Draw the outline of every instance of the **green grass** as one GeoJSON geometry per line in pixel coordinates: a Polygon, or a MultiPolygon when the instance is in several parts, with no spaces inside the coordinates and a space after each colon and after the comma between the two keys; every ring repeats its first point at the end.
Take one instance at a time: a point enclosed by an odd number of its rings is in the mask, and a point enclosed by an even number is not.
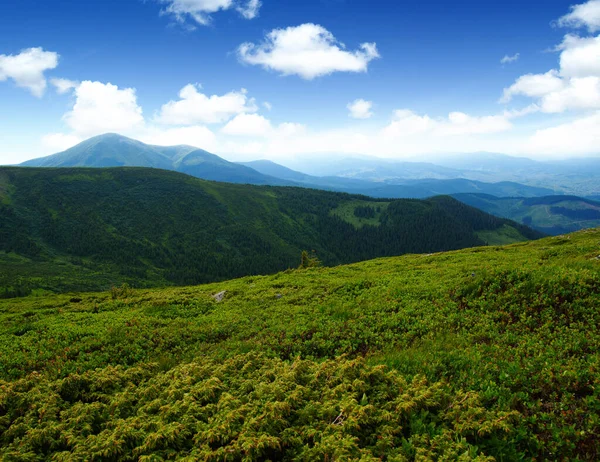
{"type": "Polygon", "coordinates": [[[501,228],[494,230],[490,230],[480,231],[476,233],[478,237],[488,245],[504,245],[511,244],[517,242],[523,241],[523,236],[514,228],[506,225],[501,228]]]}
{"type": "Polygon", "coordinates": [[[533,242],[373,260],[345,266],[299,270],[190,287],[134,290],[126,287],[106,292],[33,297],[0,301],[0,460],[173,460],[183,458],[214,460],[598,460],[600,430],[600,229],[533,242]],[[224,300],[216,303],[212,295],[226,290],[224,300]]]}
{"type": "Polygon", "coordinates": [[[343,203],[338,207],[330,212],[333,215],[339,217],[346,222],[351,224],[358,229],[366,225],[371,226],[379,226],[381,217],[387,208],[390,202],[382,202],[363,200],[352,200],[343,203]],[[356,216],[354,212],[356,208],[361,207],[372,207],[375,211],[375,217],[371,218],[361,218],[356,216]]]}

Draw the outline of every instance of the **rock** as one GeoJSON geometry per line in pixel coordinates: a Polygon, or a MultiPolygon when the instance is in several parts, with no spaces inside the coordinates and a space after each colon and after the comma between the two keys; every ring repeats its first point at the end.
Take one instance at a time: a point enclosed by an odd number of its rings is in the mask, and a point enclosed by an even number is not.
{"type": "Polygon", "coordinates": [[[226,294],[226,291],[222,291],[212,296],[215,301],[217,302],[221,302],[224,298],[226,294]]]}
{"type": "Polygon", "coordinates": [[[276,294],[275,297],[276,299],[280,299],[282,298],[282,294],[276,294]]]}

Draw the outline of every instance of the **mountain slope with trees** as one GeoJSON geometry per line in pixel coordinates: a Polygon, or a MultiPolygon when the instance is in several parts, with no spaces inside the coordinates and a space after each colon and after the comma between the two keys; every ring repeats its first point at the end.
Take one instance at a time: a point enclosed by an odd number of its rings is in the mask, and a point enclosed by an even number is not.
{"type": "Polygon", "coordinates": [[[27,293],[33,289],[59,290],[98,290],[126,282],[139,286],[196,284],[252,274],[265,274],[298,266],[302,250],[314,250],[326,266],[406,253],[433,252],[489,244],[503,243],[538,238],[540,234],[515,223],[486,214],[448,197],[433,198],[429,200],[379,200],[339,193],[297,188],[266,187],[209,182],[174,172],[155,169],[125,168],[68,169],[2,168],[0,173],[0,264],[7,269],[0,277],[0,296],[27,293]],[[371,218],[357,217],[353,210],[367,206],[375,208],[371,218]]]}
{"type": "Polygon", "coordinates": [[[600,227],[600,202],[575,196],[549,196],[533,198],[505,197],[498,197],[482,194],[457,194],[452,196],[464,203],[496,216],[507,218],[531,227],[541,232],[552,235],[564,234],[583,229],[600,227]]]}

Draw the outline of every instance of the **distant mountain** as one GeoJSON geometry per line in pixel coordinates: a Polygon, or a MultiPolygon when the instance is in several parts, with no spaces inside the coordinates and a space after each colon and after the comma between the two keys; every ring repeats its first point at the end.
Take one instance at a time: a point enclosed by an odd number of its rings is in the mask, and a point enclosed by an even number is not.
{"type": "Polygon", "coordinates": [[[529,168],[534,168],[540,163],[528,158],[509,156],[504,154],[484,152],[466,154],[441,156],[430,160],[434,163],[453,170],[470,171],[499,172],[508,170],[515,171],[522,171],[529,168]]]}
{"type": "Polygon", "coordinates": [[[147,167],[178,171],[203,179],[236,183],[282,185],[293,185],[293,183],[277,178],[266,176],[248,167],[227,161],[206,151],[190,146],[180,146],[166,147],[149,145],[117,134],[105,134],[85,141],[63,152],[46,157],[25,162],[21,166],[34,167],[147,167]]]}
{"type": "Polygon", "coordinates": [[[388,182],[382,181],[371,181],[340,177],[330,176],[319,177],[298,172],[270,161],[263,160],[243,163],[243,165],[249,166],[263,174],[288,180],[309,187],[353,193],[382,198],[425,198],[434,196],[461,193],[484,193],[498,196],[531,197],[548,195],[553,193],[552,189],[528,186],[512,182],[487,183],[459,178],[455,179],[434,179],[428,178],[417,180],[400,180],[388,182]]]}
{"type": "Polygon", "coordinates": [[[556,235],[563,234],[583,229],[600,227],[600,202],[574,196],[552,196],[531,198],[497,197],[481,194],[455,194],[454,197],[464,203],[497,216],[510,219],[531,227],[547,234],[556,235]]]}
{"type": "Polygon", "coordinates": [[[452,179],[462,177],[459,170],[436,165],[432,163],[416,162],[405,162],[388,159],[382,159],[374,157],[345,157],[324,155],[318,158],[311,156],[286,161],[294,169],[316,176],[335,176],[358,180],[382,182],[397,179],[405,180],[426,179],[452,179]]]}
{"type": "Polygon", "coordinates": [[[541,162],[526,158],[493,153],[469,153],[471,154],[425,157],[426,161],[397,161],[373,157],[313,156],[307,159],[298,158],[286,161],[286,165],[306,173],[339,176],[367,181],[384,182],[388,184],[405,184],[407,180],[433,180],[464,179],[488,183],[509,182],[518,183],[528,186],[543,188],[555,194],[565,194],[585,196],[600,195],[600,157],[592,158],[541,162]]]}
{"type": "Polygon", "coordinates": [[[362,191],[362,193],[373,197],[403,197],[424,198],[439,195],[451,195],[459,193],[482,193],[496,196],[531,197],[541,196],[552,194],[552,190],[544,188],[529,186],[513,182],[506,182],[490,183],[458,178],[460,179],[441,180],[429,179],[408,181],[403,184],[386,184],[373,189],[362,191]]]}
{"type": "Polygon", "coordinates": [[[325,264],[332,265],[406,253],[427,253],[490,244],[502,244],[536,238],[541,235],[522,225],[484,213],[447,196],[423,200],[386,200],[311,189],[254,186],[203,181],[180,173],[148,168],[65,168],[57,169],[0,167],[0,285],[0,296],[38,289],[57,291],[72,290],[100,290],[125,282],[140,286],[202,283],[252,274],[264,274],[298,266],[302,250],[315,250],[325,264]]]}
{"type": "Polygon", "coordinates": [[[317,175],[302,172],[268,161],[233,163],[201,149],[185,145],[168,147],[150,145],[115,134],[107,134],[89,139],[70,149],[54,155],[25,162],[22,166],[35,167],[115,167],[128,166],[149,167],[176,171],[207,180],[259,185],[296,186],[360,194],[383,198],[424,198],[438,195],[462,193],[481,193],[504,197],[534,197],[581,190],[583,195],[600,194],[600,188],[595,160],[568,163],[544,164],[527,159],[484,153],[471,159],[457,157],[446,159],[446,163],[456,168],[421,162],[398,162],[376,158],[358,157],[341,159],[305,161],[305,166],[318,173],[317,175]]]}

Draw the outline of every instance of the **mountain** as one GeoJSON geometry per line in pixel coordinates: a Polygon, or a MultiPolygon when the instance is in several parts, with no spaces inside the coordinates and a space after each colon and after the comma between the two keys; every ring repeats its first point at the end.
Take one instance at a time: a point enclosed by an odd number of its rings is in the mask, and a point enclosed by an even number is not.
{"type": "Polygon", "coordinates": [[[462,177],[459,170],[449,168],[425,162],[415,162],[397,161],[390,159],[381,159],[376,157],[360,156],[338,156],[324,154],[320,156],[303,156],[299,158],[287,160],[287,163],[293,168],[312,175],[321,176],[335,176],[359,180],[379,182],[394,179],[410,180],[415,179],[450,179],[462,177]]]}
{"type": "Polygon", "coordinates": [[[494,215],[510,219],[531,227],[547,234],[554,235],[564,234],[582,229],[600,227],[600,202],[574,196],[553,196],[530,198],[505,197],[501,198],[482,194],[455,194],[454,197],[464,203],[494,215]]]}
{"type": "Polygon", "coordinates": [[[227,161],[215,155],[203,150],[189,146],[178,146],[166,147],[149,145],[117,134],[105,134],[87,140],[63,152],[46,157],[25,162],[20,166],[35,167],[147,167],[172,170],[208,180],[250,184],[293,185],[293,183],[276,178],[263,175],[248,167],[227,161]]]}
{"type": "Polygon", "coordinates": [[[379,199],[309,189],[253,186],[203,181],[177,172],[139,168],[1,168],[0,178],[0,264],[5,270],[0,275],[0,296],[38,288],[51,290],[102,289],[124,281],[140,286],[202,283],[253,274],[265,274],[298,266],[302,250],[314,250],[325,264],[332,265],[412,252],[433,252],[487,244],[499,244],[538,238],[540,234],[508,220],[496,218],[449,197],[439,197],[424,201],[379,199]]]}
{"type": "Polygon", "coordinates": [[[50,156],[25,162],[22,166],[33,167],[150,167],[176,171],[207,180],[246,184],[284,186],[296,186],[352,193],[384,198],[424,198],[436,195],[477,192],[501,196],[539,196],[552,194],[553,190],[535,186],[527,186],[513,182],[503,182],[489,183],[461,178],[461,172],[425,163],[397,163],[369,158],[346,159],[342,162],[332,162],[330,167],[321,165],[322,172],[319,176],[302,173],[269,161],[257,161],[241,163],[230,162],[204,150],[185,145],[168,147],[150,145],[115,134],[106,134],[89,139],[66,151],[50,156]],[[340,176],[325,175],[329,168],[341,169],[340,176]]]}
{"type": "Polygon", "coordinates": [[[521,157],[515,157],[502,154],[481,152],[457,155],[448,155],[432,157],[423,156],[409,161],[398,161],[373,157],[350,157],[326,155],[287,160],[286,165],[306,173],[322,175],[337,176],[367,181],[384,182],[388,184],[404,184],[408,181],[433,179],[438,180],[464,179],[487,183],[510,182],[551,190],[551,194],[565,194],[587,196],[600,194],[600,183],[596,180],[600,174],[600,157],[543,162],[521,157]]]}
{"type": "Polygon", "coordinates": [[[528,186],[512,182],[487,183],[460,178],[456,179],[434,179],[428,178],[417,180],[372,181],[332,176],[314,176],[296,171],[270,161],[263,160],[243,163],[242,164],[268,176],[276,177],[309,187],[314,188],[347,192],[381,198],[425,198],[434,196],[461,193],[482,193],[500,196],[508,196],[531,197],[548,195],[553,193],[552,189],[528,186]]]}
{"type": "Polygon", "coordinates": [[[600,230],[588,231],[503,247],[474,248],[451,252],[387,258],[330,268],[310,268],[191,287],[134,290],[125,286],[102,292],[36,296],[0,301],[0,460],[78,460],[381,461],[597,461],[600,429],[599,385],[600,317],[600,230]]]}

